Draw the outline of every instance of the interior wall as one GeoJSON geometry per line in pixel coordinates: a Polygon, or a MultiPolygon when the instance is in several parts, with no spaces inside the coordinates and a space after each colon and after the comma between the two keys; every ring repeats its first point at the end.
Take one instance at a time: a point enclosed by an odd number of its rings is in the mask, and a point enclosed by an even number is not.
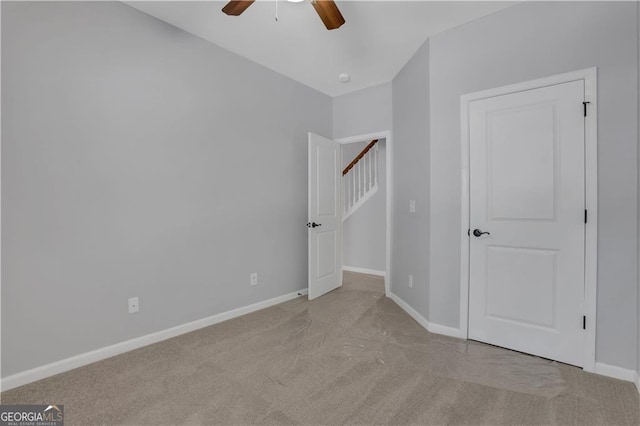
{"type": "Polygon", "coordinates": [[[638,334],[638,130],[636,124],[638,117],[637,5],[633,2],[525,2],[436,36],[430,40],[431,140],[431,226],[430,321],[456,328],[459,324],[460,250],[460,96],[467,93],[595,66],[598,66],[598,114],[599,212],[597,361],[629,369],[635,369],[638,334]]]}
{"type": "Polygon", "coordinates": [[[353,92],[333,98],[333,138],[337,139],[384,131],[392,129],[392,107],[391,82],[353,92]]]}
{"type": "Polygon", "coordinates": [[[305,288],[307,284],[307,205],[307,158],[307,132],[332,135],[331,98],[118,2],[2,2],[2,373],[3,377],[71,356],[305,288]],[[140,313],[127,314],[127,298],[140,297],[140,313]],[[249,273],[259,273],[259,285],[249,286],[249,273]]]}
{"type": "MultiPolygon", "coordinates": [[[[638,171],[639,169],[638,177],[638,264],[637,262],[638,270],[638,295],[637,326],[638,330],[637,345],[636,379],[636,385],[640,393],[640,148],[638,149],[638,171]]],[[[638,78],[638,117],[637,121],[638,129],[638,146],[640,147],[640,2],[636,2],[637,8],[637,36],[638,54],[637,58],[638,60],[637,64],[638,78]]]]}
{"type": "Polygon", "coordinates": [[[430,124],[429,109],[429,42],[426,41],[393,80],[393,126],[394,142],[393,163],[394,183],[392,261],[391,272],[391,291],[412,307],[424,317],[429,319],[429,276],[430,262],[429,258],[430,224],[430,175],[429,128],[430,124]],[[416,213],[409,213],[409,200],[416,200],[416,213]],[[413,287],[409,288],[409,275],[413,275],[413,287]]]}
{"type": "MultiPolygon", "coordinates": [[[[386,271],[386,141],[383,139],[378,142],[378,162],[377,166],[378,190],[369,200],[343,222],[343,266],[362,268],[382,272],[386,271]]],[[[367,146],[370,141],[365,142],[342,144],[342,170],[367,146]]]]}

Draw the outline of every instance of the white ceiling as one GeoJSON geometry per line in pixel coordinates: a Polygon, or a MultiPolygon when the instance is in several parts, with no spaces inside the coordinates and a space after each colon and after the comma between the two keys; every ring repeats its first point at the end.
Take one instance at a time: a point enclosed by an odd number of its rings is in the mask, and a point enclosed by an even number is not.
{"type": "Polygon", "coordinates": [[[215,1],[145,1],[125,2],[131,6],[331,96],[335,96],[391,81],[399,71],[428,37],[510,6],[514,2],[456,1],[335,1],[347,21],[340,29],[327,31],[309,1],[293,3],[282,0],[278,2],[278,23],[275,19],[275,1],[257,1],[239,17],[230,17],[220,11],[225,2],[215,1]],[[338,75],[344,72],[351,74],[351,81],[347,84],[338,82],[338,75]]]}

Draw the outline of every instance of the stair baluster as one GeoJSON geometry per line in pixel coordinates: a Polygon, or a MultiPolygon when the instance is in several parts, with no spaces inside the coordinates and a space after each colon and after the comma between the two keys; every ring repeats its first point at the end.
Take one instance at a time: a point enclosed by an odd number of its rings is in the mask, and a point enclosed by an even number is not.
{"type": "Polygon", "coordinates": [[[378,159],[377,151],[378,151],[377,140],[374,140],[366,146],[343,171],[343,189],[344,187],[343,209],[344,213],[343,220],[347,218],[357,210],[370,198],[378,191],[378,167],[377,163],[378,159]],[[374,148],[373,154],[369,151],[374,148]]]}

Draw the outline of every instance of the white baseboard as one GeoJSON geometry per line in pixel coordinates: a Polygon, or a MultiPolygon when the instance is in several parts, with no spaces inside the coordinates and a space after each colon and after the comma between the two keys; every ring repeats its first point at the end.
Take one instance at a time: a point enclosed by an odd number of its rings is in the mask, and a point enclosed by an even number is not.
{"type": "MultiPolygon", "coordinates": [[[[430,332],[457,338],[466,339],[461,330],[443,325],[431,323],[404,301],[392,292],[387,296],[391,299],[422,326],[430,332]]],[[[640,393],[640,374],[634,370],[630,370],[619,367],[606,364],[600,362],[596,362],[594,372],[597,374],[635,383],[636,387],[640,393]]]]}
{"type": "Polygon", "coordinates": [[[430,322],[426,319],[413,308],[395,294],[390,291],[389,298],[390,298],[425,329],[432,333],[444,335],[456,338],[466,339],[461,330],[460,329],[441,325],[430,322]]]}
{"type": "Polygon", "coordinates": [[[308,291],[304,289],[218,314],[209,317],[184,324],[98,349],[58,361],[18,373],[0,379],[0,389],[4,391],[58,374],[95,362],[152,344],[184,334],[253,312],[297,298],[302,293],[308,291]]]}
{"type": "Polygon", "coordinates": [[[420,314],[414,309],[392,292],[389,292],[388,297],[392,300],[401,308],[415,320],[424,328],[428,330],[429,328],[429,322],[420,314]]]}
{"type": "Polygon", "coordinates": [[[637,373],[633,370],[631,370],[611,365],[599,362],[595,362],[595,373],[598,374],[618,379],[632,382],[636,382],[637,373]]]}
{"type": "Polygon", "coordinates": [[[348,266],[343,266],[341,270],[345,271],[373,275],[385,277],[387,272],[383,271],[375,270],[371,269],[363,268],[348,266]]]}
{"type": "Polygon", "coordinates": [[[433,333],[467,340],[467,336],[462,333],[460,329],[433,323],[430,322],[428,330],[433,333]]]}

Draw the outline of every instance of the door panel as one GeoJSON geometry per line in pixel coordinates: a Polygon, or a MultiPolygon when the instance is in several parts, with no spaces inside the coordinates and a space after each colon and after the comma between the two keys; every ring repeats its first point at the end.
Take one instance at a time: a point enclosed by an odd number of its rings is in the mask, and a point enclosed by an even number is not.
{"type": "Polygon", "coordinates": [[[337,268],[335,256],[337,243],[337,232],[332,230],[333,231],[317,231],[316,237],[317,245],[317,266],[318,264],[317,278],[322,279],[336,273],[339,268],[337,268]]]}
{"type": "Polygon", "coordinates": [[[337,159],[338,153],[333,145],[327,145],[315,144],[316,153],[317,178],[317,201],[315,214],[324,217],[336,215],[336,191],[338,179],[337,176],[337,159]]]}
{"type": "Polygon", "coordinates": [[[555,324],[555,309],[556,257],[557,251],[552,250],[527,249],[510,247],[487,246],[487,287],[486,310],[487,317],[496,319],[508,320],[526,325],[534,325],[553,328],[555,324]]]}
{"type": "Polygon", "coordinates": [[[556,189],[555,180],[556,174],[557,140],[554,130],[557,112],[554,104],[544,104],[530,107],[489,113],[487,120],[489,136],[487,141],[490,154],[487,158],[489,169],[488,193],[491,220],[516,220],[521,219],[554,220],[556,189]],[[514,138],[514,133],[520,136],[514,138]]]}
{"type": "Polygon", "coordinates": [[[342,285],[342,209],[340,208],[341,192],[339,175],[340,171],[340,147],[338,143],[323,137],[309,133],[309,179],[308,210],[309,220],[308,224],[309,278],[309,289],[308,296],[310,300],[320,296],[342,285]]]}
{"type": "Polygon", "coordinates": [[[582,365],[583,335],[582,324],[584,289],[584,123],[582,104],[584,97],[584,80],[570,82],[471,102],[469,107],[470,151],[470,228],[490,232],[477,237],[470,234],[469,338],[577,365],[582,365]]]}

